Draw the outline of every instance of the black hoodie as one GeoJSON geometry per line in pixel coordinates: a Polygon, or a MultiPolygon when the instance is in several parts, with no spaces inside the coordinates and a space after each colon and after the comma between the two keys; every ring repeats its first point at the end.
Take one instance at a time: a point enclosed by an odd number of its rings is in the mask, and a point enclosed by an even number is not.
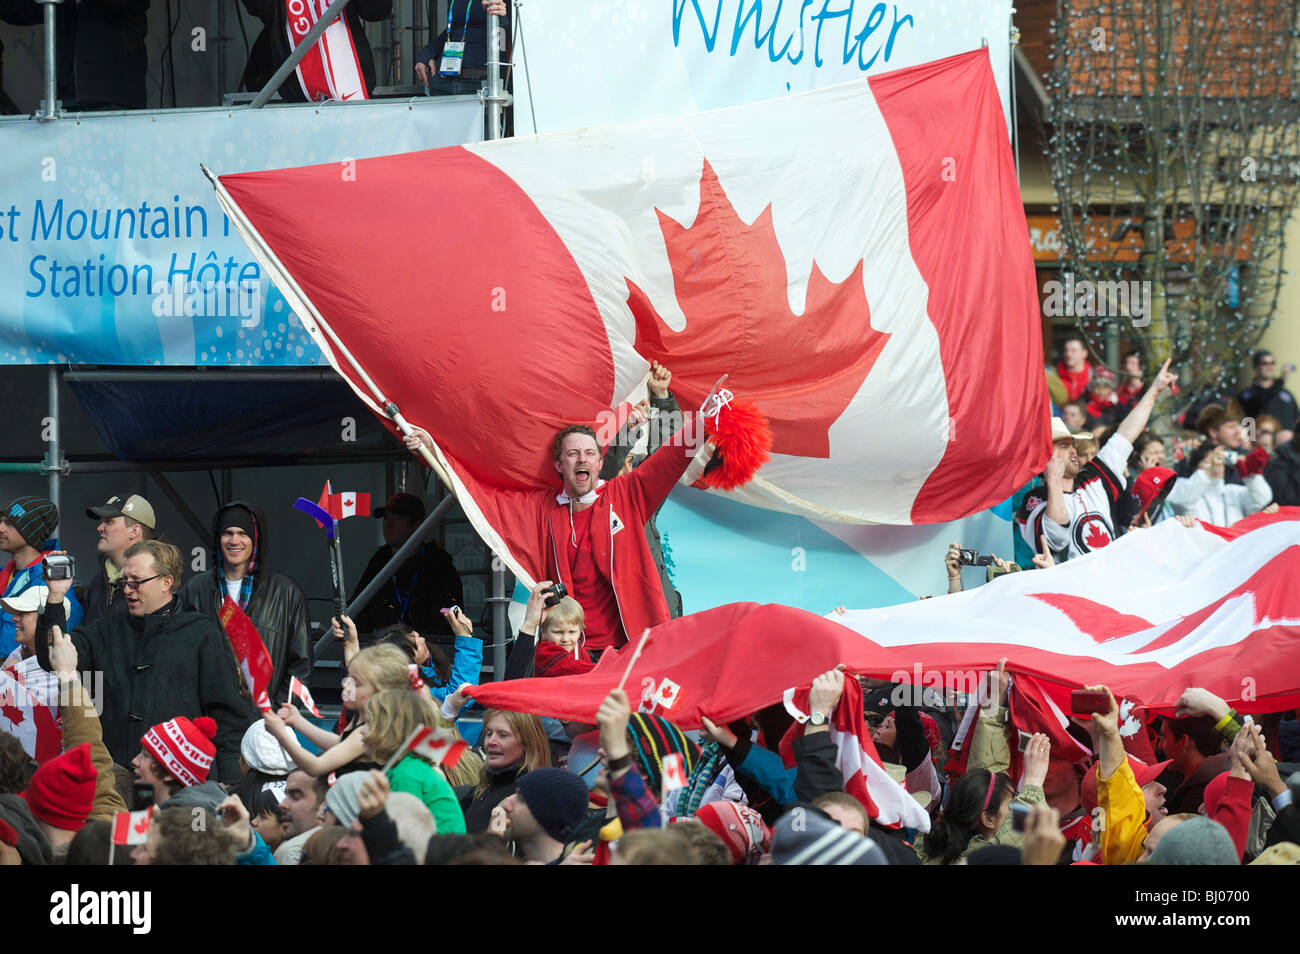
{"type": "Polygon", "coordinates": [[[243,501],[234,501],[219,508],[213,520],[212,537],[212,569],[192,577],[182,588],[179,595],[183,608],[200,612],[219,622],[218,612],[227,594],[220,542],[222,532],[232,521],[222,519],[230,508],[244,508],[252,518],[253,556],[247,572],[253,576],[252,592],[244,612],[248,615],[266,647],[275,669],[268,692],[274,705],[289,701],[289,682],[294,675],[305,682],[311,668],[309,649],[310,624],[304,594],[291,577],[266,569],[268,551],[265,518],[260,510],[243,501]]]}

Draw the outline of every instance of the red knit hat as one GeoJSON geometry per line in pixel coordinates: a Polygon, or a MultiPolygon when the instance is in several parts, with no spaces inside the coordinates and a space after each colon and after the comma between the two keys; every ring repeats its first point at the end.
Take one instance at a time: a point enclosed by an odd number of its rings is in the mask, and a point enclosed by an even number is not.
{"type": "Polygon", "coordinates": [[[772,833],[759,813],[747,806],[724,800],[719,800],[701,806],[694,817],[721,839],[728,848],[734,865],[756,863],[759,857],[770,849],[772,833]]]}
{"type": "Polygon", "coordinates": [[[92,809],[95,789],[98,776],[91,759],[91,746],[87,741],[41,765],[32,776],[25,797],[33,816],[51,826],[68,831],[80,831],[92,809]]]}
{"type": "Polygon", "coordinates": [[[145,750],[151,753],[163,768],[186,787],[198,785],[206,781],[216,750],[213,742],[217,729],[215,721],[207,716],[191,720],[182,716],[151,727],[141,740],[145,750]]]}

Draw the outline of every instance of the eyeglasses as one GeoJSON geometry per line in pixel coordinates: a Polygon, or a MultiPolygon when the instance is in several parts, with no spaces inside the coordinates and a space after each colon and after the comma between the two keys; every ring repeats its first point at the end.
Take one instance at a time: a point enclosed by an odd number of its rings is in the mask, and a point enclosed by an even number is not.
{"type": "Polygon", "coordinates": [[[158,574],[144,579],[139,580],[123,579],[122,584],[124,590],[137,590],[145,583],[165,575],[166,574],[158,574]]]}

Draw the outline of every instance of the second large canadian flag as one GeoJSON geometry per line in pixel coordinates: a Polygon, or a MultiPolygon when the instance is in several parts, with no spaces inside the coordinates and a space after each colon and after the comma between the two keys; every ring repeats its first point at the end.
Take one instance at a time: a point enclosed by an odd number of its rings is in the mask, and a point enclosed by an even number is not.
{"type": "Polygon", "coordinates": [[[922,523],[955,519],[1002,501],[1040,467],[1050,449],[1037,300],[1030,253],[1007,132],[985,50],[837,87],[699,115],[296,169],[223,176],[218,195],[324,352],[378,413],[367,389],[318,326],[322,318],[411,422],[428,428],[470,518],[488,542],[529,578],[539,556],[522,551],[506,491],[558,484],[549,460],[551,437],[565,423],[593,422],[632,394],[654,358],[673,371],[672,388],[685,407],[696,406],[723,372],[737,395],[754,400],[773,423],[773,458],[737,497],[757,506],[849,522],[922,523]]]}

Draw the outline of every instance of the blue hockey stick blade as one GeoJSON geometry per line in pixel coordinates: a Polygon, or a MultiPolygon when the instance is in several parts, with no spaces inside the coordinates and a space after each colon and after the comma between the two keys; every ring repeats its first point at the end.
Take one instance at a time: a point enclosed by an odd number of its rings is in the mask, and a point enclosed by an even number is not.
{"type": "Polygon", "coordinates": [[[315,502],[300,496],[294,503],[294,508],[310,516],[323,526],[327,533],[327,537],[332,540],[335,535],[335,521],[328,511],[324,510],[315,502]]]}

